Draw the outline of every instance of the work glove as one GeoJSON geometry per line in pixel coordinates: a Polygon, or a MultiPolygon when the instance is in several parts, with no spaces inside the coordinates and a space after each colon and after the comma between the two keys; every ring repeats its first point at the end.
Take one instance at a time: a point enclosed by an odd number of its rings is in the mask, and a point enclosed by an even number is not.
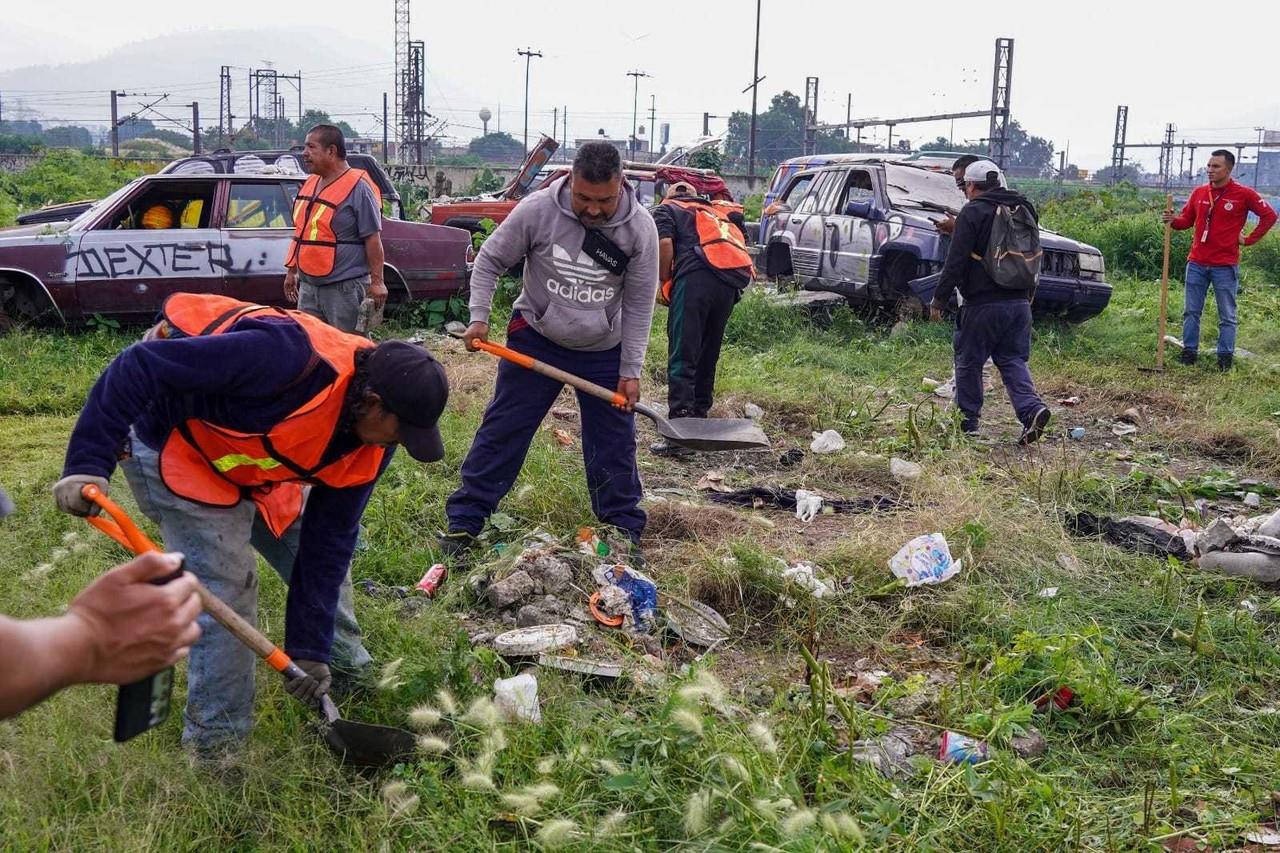
{"type": "Polygon", "coordinates": [[[294,660],[295,664],[306,673],[307,677],[290,680],[286,682],[285,689],[293,697],[310,706],[315,707],[319,706],[321,697],[329,692],[332,680],[330,669],[326,663],[307,660],[294,660]]]}
{"type": "Polygon", "coordinates": [[[99,476],[76,474],[65,477],[58,481],[52,489],[58,509],[66,513],[82,517],[99,514],[101,508],[83,497],[82,492],[83,486],[91,484],[97,486],[104,495],[108,494],[108,480],[99,476]]]}

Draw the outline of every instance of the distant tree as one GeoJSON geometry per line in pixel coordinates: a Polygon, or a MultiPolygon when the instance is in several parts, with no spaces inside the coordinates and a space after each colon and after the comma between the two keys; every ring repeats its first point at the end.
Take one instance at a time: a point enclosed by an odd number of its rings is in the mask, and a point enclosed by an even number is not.
{"type": "Polygon", "coordinates": [[[1123,182],[1137,185],[1148,175],[1140,166],[1133,164],[1126,164],[1117,171],[1112,165],[1105,167],[1094,172],[1093,179],[1100,183],[1114,183],[1123,182]]]}
{"type": "Polygon", "coordinates": [[[307,109],[303,114],[300,124],[289,133],[289,138],[295,139],[297,144],[302,144],[305,140],[306,131],[318,124],[331,124],[336,126],[340,129],[347,140],[356,138],[360,135],[351,125],[344,121],[335,121],[327,111],[315,109],[307,109]]]}
{"type": "Polygon", "coordinates": [[[43,142],[37,137],[24,134],[0,133],[0,153],[7,154],[30,154],[37,153],[44,148],[43,142]]]}
{"type": "Polygon", "coordinates": [[[157,129],[146,135],[146,139],[158,140],[187,150],[191,150],[193,146],[193,140],[190,134],[167,129],[157,129]]]}
{"type": "Polygon", "coordinates": [[[919,150],[926,151],[944,151],[962,154],[967,153],[986,155],[988,151],[987,146],[980,144],[972,144],[956,143],[944,136],[938,136],[931,142],[921,145],[919,150]]]}
{"type": "Polygon", "coordinates": [[[77,148],[84,148],[92,145],[93,141],[92,135],[88,129],[80,126],[59,126],[46,129],[42,135],[44,142],[50,147],[77,148]]]}
{"type": "Polygon", "coordinates": [[[37,121],[29,120],[6,120],[0,122],[0,134],[23,136],[40,136],[42,132],[41,124],[37,121]]]}
{"type": "Polygon", "coordinates": [[[719,174],[723,169],[723,159],[718,145],[710,145],[705,148],[695,152],[688,157],[688,166],[692,168],[709,169],[719,174]]]}
{"type": "Polygon", "coordinates": [[[128,118],[121,122],[118,132],[118,138],[120,142],[126,141],[149,135],[156,129],[154,123],[147,118],[128,118]]]}
{"type": "Polygon", "coordinates": [[[523,161],[526,155],[525,149],[522,143],[514,138],[509,134],[502,132],[494,132],[471,140],[468,146],[469,153],[483,158],[486,162],[503,163],[518,163],[523,161]]]}
{"type": "MultiPolygon", "coordinates": [[[[767,110],[757,116],[756,159],[758,165],[769,168],[786,159],[801,155],[804,149],[805,129],[804,107],[801,98],[788,90],[773,97],[767,110]]],[[[736,161],[746,160],[750,130],[750,117],[747,112],[738,111],[731,114],[724,146],[726,156],[736,161]]],[[[817,153],[839,153],[853,151],[855,146],[840,129],[815,132],[815,149],[817,153]]]]}

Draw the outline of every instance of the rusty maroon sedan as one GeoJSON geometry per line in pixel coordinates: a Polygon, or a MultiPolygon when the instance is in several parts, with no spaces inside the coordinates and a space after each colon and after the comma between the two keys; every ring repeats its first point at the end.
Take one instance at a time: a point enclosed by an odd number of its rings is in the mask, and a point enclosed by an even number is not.
{"type": "MultiPolygon", "coordinates": [[[[218,293],[261,304],[283,304],[283,261],[292,232],[292,206],[304,176],[210,174],[206,175],[154,175],[138,178],[69,221],[0,229],[0,330],[14,323],[42,320],[73,324],[95,315],[149,321],[169,294],[177,292],[218,293]]],[[[392,304],[453,295],[466,287],[471,248],[470,234],[463,229],[384,218],[385,278],[392,304]]]]}

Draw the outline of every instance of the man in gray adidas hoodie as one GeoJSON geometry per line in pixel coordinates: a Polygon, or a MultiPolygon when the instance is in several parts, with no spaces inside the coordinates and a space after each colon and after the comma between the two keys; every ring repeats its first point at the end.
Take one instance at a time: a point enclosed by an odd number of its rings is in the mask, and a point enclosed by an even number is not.
{"type": "MultiPolygon", "coordinates": [[[[654,221],[624,179],[618,150],[605,142],[590,142],[578,149],[571,174],[526,197],[486,240],[476,260],[471,279],[470,324],[463,338],[471,349],[476,339],[488,339],[491,301],[500,275],[523,259],[523,286],[507,330],[507,347],[617,391],[629,400],[625,410],[579,392],[584,462],[592,507],[599,521],[623,530],[637,546],[646,521],[637,466],[634,416],[631,408],[639,398],[639,379],[648,343],[657,286],[658,237],[654,221]]],[[[471,547],[493,511],[515,482],[535,432],[562,389],[562,384],[505,361],[498,365],[495,392],[461,470],[462,484],[447,501],[448,530],[439,543],[445,556],[458,556],[471,547]]]]}

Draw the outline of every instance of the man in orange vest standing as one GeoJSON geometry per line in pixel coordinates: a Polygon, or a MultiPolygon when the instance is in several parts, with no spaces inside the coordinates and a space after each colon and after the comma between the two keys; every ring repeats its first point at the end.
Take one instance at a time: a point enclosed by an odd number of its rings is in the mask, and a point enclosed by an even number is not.
{"type": "MultiPolygon", "coordinates": [[[[58,508],[80,516],[96,511],[80,494],[86,483],[105,491],[118,459],[141,510],[159,525],[166,549],[185,555],[186,567],[251,624],[257,622],[257,550],[289,586],[285,610],[284,649],[310,677],[289,683],[290,692],[309,702],[328,690],[333,673],[354,675],[371,664],[354,617],[348,572],[362,513],[397,443],[419,462],[438,461],[444,454],[437,422],[448,398],[446,372],[424,349],[402,341],[373,342],[341,332],[306,313],[253,305],[219,296],[179,293],[166,300],[161,324],[111,362],[92,389],[69,442],[62,479],[53,487],[58,508]]],[[[255,655],[206,615],[199,620],[203,634],[191,649],[183,742],[200,759],[216,758],[246,738],[252,723],[255,655]]]]}
{"type": "MultiPolygon", "coordinates": [[[[671,185],[663,202],[652,212],[659,238],[660,301],[668,305],[668,417],[707,417],[712,404],[716,368],[728,319],[741,294],[753,279],[753,262],[746,249],[741,210],[736,206],[699,197],[690,184],[682,181],[671,185]]],[[[663,441],[650,447],[657,454],[676,454],[689,452],[663,441]]]]}
{"type": "Polygon", "coordinates": [[[333,125],[319,124],[306,133],[303,161],[311,174],[299,192],[294,205],[294,236],[287,253],[284,293],[288,301],[297,303],[298,308],[344,331],[355,333],[362,303],[368,296],[380,312],[388,296],[384,280],[384,251],[381,239],[381,203],[376,186],[366,172],[348,166],[343,132],[333,125]]]}

